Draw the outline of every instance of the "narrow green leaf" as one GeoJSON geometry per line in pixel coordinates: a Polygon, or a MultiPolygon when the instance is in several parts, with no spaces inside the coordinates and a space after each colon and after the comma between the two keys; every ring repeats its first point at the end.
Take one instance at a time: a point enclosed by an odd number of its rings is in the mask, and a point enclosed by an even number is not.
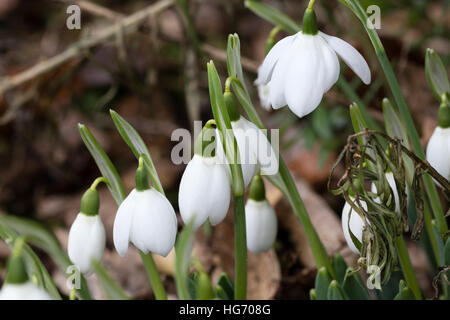
{"type": "Polygon", "coordinates": [[[440,58],[438,54],[432,49],[428,48],[426,52],[425,69],[426,73],[426,77],[429,85],[433,92],[440,101],[442,96],[445,92],[450,93],[450,86],[449,81],[445,67],[440,58]]]}
{"type": "Polygon", "coordinates": [[[450,265],[450,237],[448,237],[444,248],[445,261],[445,265],[450,265]]]}
{"type": "MultiPolygon", "coordinates": [[[[72,265],[71,261],[60,245],[54,234],[49,231],[37,222],[28,219],[4,214],[6,215],[0,215],[0,222],[3,223],[20,235],[26,236],[26,241],[46,252],[55,262],[63,273],[66,274],[67,268],[72,265]]],[[[81,275],[81,284],[80,288],[77,292],[79,298],[88,300],[92,299],[88,286],[84,277],[81,275]]]]}
{"type": "Polygon", "coordinates": [[[345,297],[350,300],[369,300],[370,298],[369,294],[361,278],[357,272],[356,274],[353,268],[349,267],[346,272],[346,276],[342,285],[342,289],[345,297]]]}
{"type": "MultiPolygon", "coordinates": [[[[29,244],[24,244],[22,253],[27,269],[28,274],[31,279],[36,279],[39,286],[44,288],[49,294],[53,299],[58,300],[62,299],[51,277],[46,269],[40,260],[34,252],[28,245],[29,244]]],[[[18,237],[18,234],[12,229],[2,222],[0,222],[0,239],[1,237],[12,250],[15,241],[18,237]]]]}
{"type": "Polygon", "coordinates": [[[144,164],[147,171],[156,189],[164,195],[164,191],[153,162],[150,153],[143,140],[139,134],[132,126],[129,122],[128,122],[116,112],[114,110],[110,110],[110,113],[115,125],[123,139],[127,144],[130,148],[137,159],[139,159],[140,155],[144,155],[144,164]]]}
{"type": "Polygon", "coordinates": [[[327,296],[327,300],[345,300],[345,297],[343,292],[341,288],[336,280],[332,280],[330,284],[328,290],[327,296]]]}
{"type": "Polygon", "coordinates": [[[440,232],[439,231],[437,224],[435,220],[432,220],[432,226],[434,234],[434,236],[436,240],[439,254],[440,260],[440,265],[444,265],[444,244],[443,239],[440,232]]]}
{"type": "Polygon", "coordinates": [[[247,0],[244,5],[259,16],[268,21],[274,24],[279,26],[285,30],[291,33],[296,33],[300,30],[300,26],[296,23],[289,17],[275,8],[262,3],[257,1],[247,0]]]}
{"type": "Polygon", "coordinates": [[[128,300],[129,298],[122,290],[118,284],[112,279],[100,263],[93,258],[92,264],[93,263],[94,270],[96,274],[99,281],[100,285],[105,293],[109,299],[116,300],[128,300]]]}
{"type": "Polygon", "coordinates": [[[328,293],[328,289],[332,280],[325,267],[323,267],[319,269],[319,270],[315,280],[315,288],[317,299],[318,300],[327,300],[328,293]]]}
{"type": "Polygon", "coordinates": [[[345,261],[342,256],[338,253],[336,253],[333,258],[333,270],[334,268],[336,274],[336,278],[340,285],[342,285],[344,281],[346,275],[347,265],[345,261]]]}
{"type": "Polygon", "coordinates": [[[81,124],[78,125],[81,136],[87,148],[91,154],[95,161],[99,169],[102,174],[108,181],[108,187],[113,197],[117,203],[121,203],[125,198],[126,194],[123,185],[116,169],[112,163],[110,159],[89,130],[85,125],[81,124]]]}
{"type": "Polygon", "coordinates": [[[191,259],[191,254],[193,243],[194,230],[193,226],[195,226],[192,219],[184,228],[178,237],[175,250],[176,250],[176,257],[175,278],[176,286],[179,299],[183,300],[187,300],[191,299],[188,287],[189,267],[191,259]]]}
{"type": "Polygon", "coordinates": [[[226,273],[222,272],[217,281],[216,286],[216,295],[219,299],[228,300],[232,300],[234,297],[234,285],[232,279],[226,273]]]}
{"type": "Polygon", "coordinates": [[[310,298],[310,300],[317,300],[317,297],[315,289],[311,289],[309,292],[310,298]]]}
{"type": "MultiPolygon", "coordinates": [[[[242,67],[240,57],[240,42],[239,38],[237,34],[231,34],[228,36],[227,49],[227,65],[228,73],[230,77],[236,77],[242,82],[244,81],[242,67]]],[[[246,90],[245,86],[243,90],[246,90]]]]}

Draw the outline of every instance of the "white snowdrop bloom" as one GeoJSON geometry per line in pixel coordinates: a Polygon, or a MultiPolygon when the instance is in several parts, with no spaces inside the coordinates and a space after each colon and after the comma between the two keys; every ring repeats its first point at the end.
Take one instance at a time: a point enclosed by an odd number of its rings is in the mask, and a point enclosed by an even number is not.
{"type": "MultiPolygon", "coordinates": [[[[358,254],[360,253],[353,242],[352,238],[349,231],[349,227],[354,236],[358,239],[358,241],[362,242],[362,235],[365,224],[364,222],[357,212],[354,211],[350,204],[346,202],[343,209],[341,219],[343,231],[347,244],[354,253],[358,254]]],[[[361,200],[361,204],[364,209],[367,210],[367,204],[361,200]]]]}
{"type": "Polygon", "coordinates": [[[15,241],[12,254],[8,260],[7,267],[7,274],[3,286],[0,291],[0,300],[52,300],[51,296],[42,288],[31,282],[28,276],[24,262],[20,255],[24,241],[20,238],[15,241]]]}
{"type": "Polygon", "coordinates": [[[365,60],[357,50],[344,40],[326,34],[317,30],[314,11],[307,9],[303,21],[303,30],[294,35],[286,37],[276,43],[267,55],[258,71],[257,85],[269,84],[269,102],[275,110],[287,105],[299,118],[311,113],[319,104],[323,96],[338,80],[340,69],[337,54],[352,69],[365,84],[369,84],[371,79],[370,70],[365,60]]]}
{"type": "Polygon", "coordinates": [[[194,228],[201,226],[208,218],[213,226],[221,222],[227,214],[230,202],[230,185],[231,183],[227,165],[218,163],[216,156],[208,157],[204,157],[198,154],[194,154],[193,158],[189,162],[184,172],[180,183],[179,192],[179,205],[181,217],[186,224],[192,219],[194,219],[194,228]]]}
{"type": "Polygon", "coordinates": [[[246,224],[247,248],[252,252],[257,254],[268,250],[272,248],[276,238],[277,230],[277,217],[274,209],[265,198],[265,192],[264,183],[260,175],[256,175],[252,180],[249,198],[245,206],[246,224]]]}
{"type": "Polygon", "coordinates": [[[97,180],[101,179],[101,177],[94,182],[93,187],[89,188],[84,194],[81,201],[80,212],[77,216],[70,229],[68,240],[68,254],[70,259],[79,269],[83,274],[87,276],[93,273],[93,268],[92,261],[94,257],[97,261],[101,261],[104,252],[106,239],[104,226],[98,213],[99,207],[99,197],[96,189],[97,180]]]}
{"type": "Polygon", "coordinates": [[[149,252],[156,253],[162,256],[167,256],[174,245],[177,231],[177,221],[175,211],[167,198],[153,187],[149,188],[145,171],[140,162],[140,166],[136,173],[136,188],[132,190],[119,207],[115,218],[113,230],[114,245],[118,253],[123,257],[127,253],[129,242],[133,243],[137,248],[146,254],[149,252]]]}
{"type": "Polygon", "coordinates": [[[70,259],[79,269],[82,273],[88,276],[93,273],[92,258],[94,258],[98,261],[101,261],[104,251],[106,238],[105,235],[105,230],[103,224],[99,215],[90,216],[80,212],[72,225],[69,233],[68,244],[68,254],[70,259]]]}
{"type": "Polygon", "coordinates": [[[255,83],[256,87],[257,85],[258,94],[261,106],[268,111],[270,111],[271,108],[269,90],[270,82],[266,84],[259,84],[256,80],[255,83]]]}
{"type": "Polygon", "coordinates": [[[441,175],[448,180],[450,180],[450,127],[444,128],[439,126],[435,128],[435,129],[428,143],[426,154],[426,159],[435,170],[441,175]]]}
{"type": "Polygon", "coordinates": [[[5,284],[0,291],[0,300],[52,300],[49,294],[43,289],[37,286],[30,281],[24,283],[14,284],[5,284]]]}
{"type": "Polygon", "coordinates": [[[258,253],[266,251],[272,248],[277,235],[277,220],[275,211],[271,205],[269,204],[267,200],[257,201],[249,198],[245,206],[246,220],[247,246],[250,251],[254,253],[258,253]]]}
{"type": "MultiPolygon", "coordinates": [[[[247,187],[256,173],[260,170],[262,175],[274,175],[278,173],[279,166],[278,155],[273,148],[267,137],[257,126],[240,115],[233,97],[231,93],[225,92],[224,97],[230,117],[233,134],[237,142],[239,153],[239,158],[242,170],[245,187],[247,187]]],[[[223,159],[227,162],[223,153],[222,139],[217,133],[217,147],[219,158],[223,159]]]]}

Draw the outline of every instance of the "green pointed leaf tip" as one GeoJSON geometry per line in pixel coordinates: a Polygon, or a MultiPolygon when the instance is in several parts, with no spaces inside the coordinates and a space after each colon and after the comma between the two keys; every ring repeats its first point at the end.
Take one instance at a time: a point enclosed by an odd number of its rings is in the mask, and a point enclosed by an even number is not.
{"type": "Polygon", "coordinates": [[[442,95],[446,92],[450,93],[450,86],[449,81],[445,67],[440,58],[438,54],[432,49],[428,48],[426,52],[425,66],[426,76],[429,85],[431,89],[438,99],[440,100],[442,95]]]}
{"type": "Polygon", "coordinates": [[[178,295],[180,299],[185,300],[191,299],[191,297],[188,289],[189,267],[191,259],[191,254],[193,243],[194,227],[194,222],[192,219],[183,229],[177,238],[177,242],[175,248],[176,253],[175,278],[176,286],[178,295]]]}
{"type": "Polygon", "coordinates": [[[346,298],[352,300],[369,300],[370,296],[359,274],[355,272],[354,268],[349,267],[346,272],[345,278],[342,286],[342,290],[346,298]]]}
{"type": "Polygon", "coordinates": [[[327,300],[345,300],[344,294],[341,288],[336,280],[332,280],[330,284],[328,290],[327,296],[327,300]]]}
{"type": "Polygon", "coordinates": [[[202,300],[210,300],[214,298],[214,292],[211,281],[210,277],[204,272],[200,272],[200,273],[197,278],[196,283],[196,287],[197,299],[202,300]]]}
{"type": "Polygon", "coordinates": [[[317,299],[318,300],[327,300],[328,290],[330,284],[332,280],[330,276],[327,271],[326,267],[323,267],[319,269],[319,270],[315,280],[315,288],[317,299]]]}
{"type": "Polygon", "coordinates": [[[148,175],[152,182],[156,190],[163,194],[164,192],[162,185],[159,178],[150,153],[147,147],[142,138],[134,127],[116,112],[110,108],[110,114],[116,127],[120,134],[123,139],[130,148],[137,159],[138,159],[142,156],[144,159],[144,165],[148,175]]]}
{"type": "Polygon", "coordinates": [[[121,203],[125,198],[125,190],[119,176],[117,170],[110,159],[106,153],[92,134],[86,126],[82,124],[78,124],[80,134],[84,143],[94,159],[99,169],[102,174],[108,181],[108,187],[113,197],[117,203],[121,203]]]}
{"type": "Polygon", "coordinates": [[[234,297],[234,285],[232,279],[227,274],[223,272],[219,277],[217,281],[216,288],[216,294],[220,299],[227,300],[232,300],[234,297]]]}

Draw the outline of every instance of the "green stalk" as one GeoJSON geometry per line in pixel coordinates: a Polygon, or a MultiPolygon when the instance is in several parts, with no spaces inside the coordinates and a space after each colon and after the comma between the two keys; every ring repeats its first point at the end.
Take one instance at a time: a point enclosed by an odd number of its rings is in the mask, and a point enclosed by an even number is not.
{"type": "MultiPolygon", "coordinates": [[[[354,14],[360,19],[370,39],[387,80],[403,120],[414,151],[421,159],[426,159],[425,154],[420,143],[420,138],[414,124],[413,119],[410,113],[404,97],[402,93],[398,82],[380,39],[375,29],[369,29],[366,23],[368,18],[366,13],[357,0],[340,0],[351,9],[354,14]]],[[[439,231],[443,234],[448,230],[444,214],[436,188],[430,176],[426,174],[423,177],[423,181],[425,186],[439,231]]]]}
{"type": "Polygon", "coordinates": [[[151,253],[146,254],[140,250],[138,250],[142,260],[153,290],[156,300],[167,300],[167,298],[165,290],[155,263],[151,254],[151,253]]]}
{"type": "MultiPolygon", "coordinates": [[[[303,202],[292,177],[281,155],[279,155],[279,175],[281,179],[281,185],[277,180],[277,176],[273,177],[267,177],[271,182],[275,186],[282,191],[290,203],[294,211],[294,213],[302,225],[313,253],[314,258],[318,268],[325,267],[331,276],[336,279],[334,270],[330,258],[313,225],[312,224],[303,202]]],[[[266,129],[263,124],[250,99],[247,94],[244,86],[238,78],[234,77],[228,77],[227,82],[231,84],[237,97],[250,120],[261,129],[266,129]]]]}
{"type": "Polygon", "coordinates": [[[233,201],[234,205],[234,228],[235,236],[234,234],[235,242],[235,290],[234,294],[236,300],[242,300],[246,299],[247,279],[247,253],[246,230],[245,211],[244,200],[244,196],[235,196],[233,201]]]}
{"type": "Polygon", "coordinates": [[[406,245],[402,234],[395,239],[395,243],[397,250],[400,263],[402,270],[409,287],[412,291],[414,295],[417,300],[421,300],[422,298],[421,292],[416,278],[415,273],[410,260],[406,245]]]}

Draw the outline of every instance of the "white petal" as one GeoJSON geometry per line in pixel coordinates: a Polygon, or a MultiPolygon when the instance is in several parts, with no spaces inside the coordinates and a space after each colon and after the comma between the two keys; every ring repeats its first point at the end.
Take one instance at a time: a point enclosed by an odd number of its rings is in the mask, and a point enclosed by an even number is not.
{"type": "Polygon", "coordinates": [[[450,180],[450,128],[446,128],[436,127],[428,143],[426,152],[426,156],[427,160],[430,164],[437,172],[448,180],[450,180]]]}
{"type": "Polygon", "coordinates": [[[0,292],[0,300],[53,300],[47,292],[42,288],[38,287],[31,282],[28,281],[22,284],[4,284],[0,292]]]}
{"type": "Polygon", "coordinates": [[[68,240],[68,254],[72,262],[77,265],[81,272],[86,275],[90,275],[93,271],[92,260],[94,258],[99,261],[102,259],[105,246],[105,232],[103,224],[99,215],[93,216],[88,216],[80,212],[71,227],[68,240]]]}
{"type": "Polygon", "coordinates": [[[124,257],[128,249],[129,242],[132,223],[136,202],[135,199],[137,190],[133,189],[127,197],[121,204],[119,207],[115,218],[113,230],[113,238],[115,247],[120,256],[124,257]]]}
{"type": "Polygon", "coordinates": [[[175,212],[172,206],[165,196],[160,193],[153,188],[147,190],[139,192],[140,196],[139,207],[136,207],[136,214],[133,221],[132,234],[132,240],[136,247],[145,253],[152,252],[166,257],[174,245],[177,229],[175,212]]]}
{"type": "MultiPolygon", "coordinates": [[[[389,172],[385,174],[388,183],[393,192],[394,196],[395,206],[395,210],[399,215],[400,213],[400,208],[399,197],[394,177],[392,172],[389,172]]],[[[374,182],[371,186],[371,190],[373,193],[377,193],[377,188],[374,182]]],[[[376,198],[374,201],[377,203],[380,203],[380,199],[376,198]]]]}
{"type": "Polygon", "coordinates": [[[291,59],[289,67],[285,73],[286,81],[284,89],[286,101],[291,111],[299,117],[303,117],[311,112],[318,106],[321,101],[327,85],[324,83],[326,70],[324,70],[324,66],[322,60],[322,53],[321,44],[316,36],[303,35],[300,41],[296,41],[292,48],[297,54],[291,59]]]}
{"type": "Polygon", "coordinates": [[[256,80],[258,84],[265,84],[269,82],[272,75],[273,70],[279,59],[288,49],[295,37],[295,35],[291,36],[288,36],[277,42],[269,52],[265,58],[262,64],[258,70],[258,79],[256,80]]]}
{"type": "Polygon", "coordinates": [[[242,170],[244,183],[247,188],[253,177],[259,170],[256,151],[258,138],[258,130],[254,130],[254,128],[248,126],[248,120],[247,120],[241,116],[237,121],[232,121],[231,124],[233,129],[233,133],[236,139],[239,151],[240,158],[239,158],[242,170]]]}
{"type": "Polygon", "coordinates": [[[339,38],[332,36],[326,34],[320,31],[320,34],[344,61],[358,76],[365,84],[370,84],[371,80],[371,73],[368,65],[364,58],[355,48],[345,41],[339,38]]]}
{"type": "MultiPolygon", "coordinates": [[[[341,218],[344,235],[347,243],[350,248],[354,253],[359,254],[359,251],[354,244],[351,236],[349,232],[349,227],[355,237],[362,243],[362,234],[365,224],[361,217],[352,208],[350,204],[346,202],[343,209],[341,218]],[[350,216],[350,222],[349,219],[349,214],[350,216]]],[[[361,204],[365,210],[367,210],[367,206],[365,202],[361,201],[361,204]]]]}
{"type": "Polygon", "coordinates": [[[322,61],[324,69],[325,76],[324,83],[325,88],[324,89],[324,93],[330,90],[332,86],[336,83],[339,77],[340,67],[338,59],[335,52],[322,37],[317,37],[317,40],[322,44],[320,45],[322,56],[322,61]]]}
{"type": "Polygon", "coordinates": [[[179,207],[181,216],[185,224],[189,223],[194,218],[194,228],[197,228],[205,222],[209,215],[209,208],[205,204],[205,199],[208,199],[211,183],[211,178],[214,167],[214,163],[208,164],[204,158],[198,155],[195,155],[188,164],[182,177],[180,182],[179,193],[179,207]]]}
{"type": "Polygon", "coordinates": [[[270,100],[270,91],[269,87],[270,85],[270,81],[266,84],[259,84],[255,82],[256,86],[257,84],[258,94],[261,106],[268,111],[270,111],[271,107],[270,100]]]}
{"type": "Polygon", "coordinates": [[[246,217],[247,246],[250,251],[254,253],[258,253],[266,251],[273,247],[276,238],[277,230],[277,221],[276,214],[273,208],[266,200],[262,201],[255,201],[250,198],[247,202],[245,207],[246,217]]]}
{"type": "Polygon", "coordinates": [[[253,123],[249,121],[242,116],[239,120],[241,124],[239,125],[247,131],[251,131],[257,133],[253,135],[256,139],[250,142],[252,143],[251,147],[256,159],[262,175],[274,175],[278,173],[279,165],[278,158],[278,154],[274,150],[266,135],[253,123]]]}
{"type": "Polygon", "coordinates": [[[215,165],[213,169],[211,174],[210,185],[210,189],[207,200],[209,209],[209,213],[208,217],[212,225],[216,225],[224,220],[228,211],[230,203],[230,186],[231,182],[227,173],[225,170],[223,165],[215,165]]]}

